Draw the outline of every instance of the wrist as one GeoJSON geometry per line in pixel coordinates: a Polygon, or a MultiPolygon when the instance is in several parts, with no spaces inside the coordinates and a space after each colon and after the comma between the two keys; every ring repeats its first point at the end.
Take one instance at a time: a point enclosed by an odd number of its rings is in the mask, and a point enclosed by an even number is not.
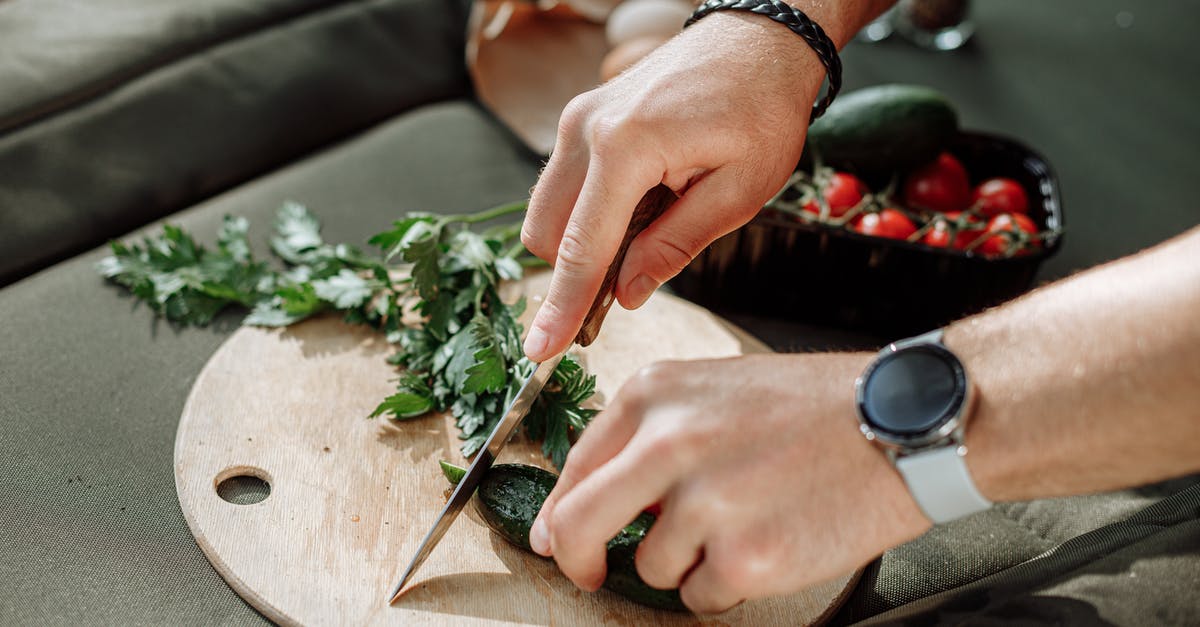
{"type": "Polygon", "coordinates": [[[966,326],[970,324],[969,319],[966,325],[959,323],[947,329],[946,342],[960,357],[975,383],[976,398],[970,426],[965,435],[965,443],[970,453],[967,457],[967,465],[978,488],[985,497],[993,501],[1010,501],[1034,498],[1038,495],[1030,491],[1031,485],[1020,478],[1020,473],[1034,467],[1034,460],[1027,458],[1037,447],[1012,441],[1013,437],[1018,435],[1020,427],[1012,417],[1017,404],[1013,395],[1005,393],[1002,386],[998,385],[992,369],[992,361],[985,353],[988,342],[972,335],[966,326]]]}
{"type": "MultiPolygon", "coordinates": [[[[822,420],[817,427],[829,440],[822,447],[828,455],[835,455],[846,460],[853,472],[837,479],[844,482],[843,489],[850,490],[861,487],[871,500],[869,508],[858,502],[853,506],[862,511],[887,512],[877,521],[880,525],[875,534],[884,539],[881,546],[885,548],[897,545],[915,537],[929,529],[932,523],[924,514],[909,490],[903,478],[882,450],[864,436],[855,418],[854,384],[857,379],[877,357],[876,353],[868,352],[832,353],[804,357],[820,359],[820,371],[828,374],[831,385],[823,395],[836,400],[836,410],[829,414],[830,419],[822,420]]],[[[799,406],[807,402],[801,397],[791,404],[799,406]]]]}
{"type": "Polygon", "coordinates": [[[868,5],[879,4],[879,1],[853,2],[830,2],[818,0],[786,0],[787,4],[801,11],[822,28],[839,50],[849,43],[860,29],[874,17],[874,15],[867,16],[870,12],[868,5]]]}
{"type": "Polygon", "coordinates": [[[744,11],[716,11],[693,24],[682,32],[684,37],[692,36],[708,58],[733,59],[740,58],[753,67],[753,71],[761,73],[761,83],[770,86],[770,91],[795,102],[798,109],[808,110],[808,104],[816,100],[826,76],[826,69],[814,51],[800,38],[783,26],[765,17],[744,11]]]}
{"type": "Polygon", "coordinates": [[[884,347],[856,381],[856,408],[861,433],[882,451],[904,481],[911,496],[928,519],[935,523],[945,523],[989,508],[993,503],[980,492],[966,463],[965,433],[970,426],[974,405],[974,387],[962,361],[944,342],[944,330],[937,330],[896,341],[884,347]]]}

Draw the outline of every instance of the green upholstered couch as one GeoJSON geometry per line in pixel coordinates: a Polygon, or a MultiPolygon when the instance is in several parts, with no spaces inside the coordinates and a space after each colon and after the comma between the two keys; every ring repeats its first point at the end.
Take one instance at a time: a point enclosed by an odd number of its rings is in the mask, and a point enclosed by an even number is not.
{"type": "MultiPolygon", "coordinates": [[[[178,329],[157,321],[92,271],[103,243],[164,218],[209,235],[225,213],[247,215],[261,228],[282,200],[300,200],[322,217],[331,240],[360,241],[405,210],[462,213],[523,196],[541,163],[473,100],[462,52],[467,3],[459,0],[196,0],[184,3],[0,0],[0,582],[0,624],[245,624],[264,620],[226,586],[193,542],[176,502],[172,469],[173,435],[184,400],[199,369],[239,321],[232,312],[207,329],[178,329]]],[[[933,84],[953,95],[970,126],[1015,134],[1044,150],[1060,168],[1070,229],[1063,253],[1045,268],[1046,279],[1139,249],[1199,222],[1188,178],[1198,160],[1196,61],[1191,37],[1200,6],[1193,1],[1139,7],[1132,29],[1113,25],[1119,1],[1066,0],[1052,3],[977,3],[980,32],[971,48],[935,57],[897,43],[852,47],[844,54],[850,86],[898,79],[933,84]]],[[[1115,494],[1002,506],[932,532],[873,563],[836,621],[908,618],[1144,623],[1200,622],[1200,487],[1186,479],[1115,494]]],[[[872,345],[877,338],[742,315],[736,319],[781,350],[872,345]]]]}

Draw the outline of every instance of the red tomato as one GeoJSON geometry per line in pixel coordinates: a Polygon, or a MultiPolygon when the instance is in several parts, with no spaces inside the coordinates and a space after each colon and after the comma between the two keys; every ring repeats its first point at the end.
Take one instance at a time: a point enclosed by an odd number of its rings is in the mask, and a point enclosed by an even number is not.
{"type": "Polygon", "coordinates": [[[644,509],[646,510],[643,511],[657,517],[661,515],[662,511],[661,503],[655,503],[644,509]]]}
{"type": "Polygon", "coordinates": [[[932,229],[926,232],[921,241],[927,245],[934,247],[952,247],[959,250],[964,250],[973,242],[985,232],[986,225],[970,214],[955,211],[939,215],[932,220],[933,224],[932,229]],[[951,231],[956,232],[951,245],[951,231]]]}
{"type": "Polygon", "coordinates": [[[916,170],[904,182],[904,202],[911,208],[923,209],[941,212],[961,211],[968,207],[972,195],[966,170],[958,160],[948,153],[941,153],[936,160],[916,170]]]}
{"type": "Polygon", "coordinates": [[[994,217],[988,222],[987,230],[990,236],[975,249],[985,256],[998,256],[1006,254],[1011,250],[1016,254],[1023,254],[1038,246],[1037,240],[1029,237],[1038,233],[1037,225],[1025,214],[1002,214],[994,217]]]}
{"type": "MultiPolygon", "coordinates": [[[[822,190],[822,194],[830,208],[830,217],[835,218],[842,217],[851,209],[860,203],[865,195],[869,192],[869,188],[855,176],[847,173],[835,172],[822,190]]],[[[804,205],[804,210],[815,215],[820,215],[820,206],[815,200],[811,200],[804,205]]]]}
{"type": "Polygon", "coordinates": [[[938,218],[934,223],[932,228],[922,237],[921,242],[929,246],[939,248],[950,247],[951,237],[950,233],[952,228],[946,220],[938,218]]]}
{"type": "Polygon", "coordinates": [[[916,232],[916,226],[904,213],[894,208],[886,208],[876,213],[867,213],[860,215],[853,219],[852,224],[854,230],[865,235],[896,239],[904,239],[916,232]]]}
{"type": "Polygon", "coordinates": [[[975,188],[971,202],[972,206],[976,208],[985,216],[990,218],[1004,213],[1015,214],[1028,214],[1028,198],[1022,186],[1014,180],[1005,178],[993,178],[984,182],[975,188]]]}

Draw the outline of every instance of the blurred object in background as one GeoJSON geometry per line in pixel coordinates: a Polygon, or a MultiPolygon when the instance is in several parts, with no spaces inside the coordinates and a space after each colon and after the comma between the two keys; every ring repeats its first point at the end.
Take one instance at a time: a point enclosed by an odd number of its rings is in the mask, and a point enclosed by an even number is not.
{"type": "Polygon", "coordinates": [[[695,8],[689,0],[627,0],[613,9],[606,22],[606,36],[611,49],[604,59],[600,69],[600,80],[604,83],[637,62],[678,33],[695,8]]]}
{"type": "Polygon", "coordinates": [[[640,38],[651,37],[668,38],[678,33],[695,8],[689,0],[626,0],[614,8],[608,17],[606,25],[606,35],[609,45],[615,48],[623,44],[640,38]]]}
{"type": "Polygon", "coordinates": [[[964,45],[974,32],[974,26],[969,19],[969,0],[900,0],[893,11],[893,25],[896,31],[905,38],[921,47],[933,50],[954,50],[964,45]]]}
{"type": "Polygon", "coordinates": [[[885,40],[893,34],[894,30],[894,19],[895,8],[893,7],[886,11],[859,31],[856,37],[857,40],[869,43],[874,43],[885,40]]]}

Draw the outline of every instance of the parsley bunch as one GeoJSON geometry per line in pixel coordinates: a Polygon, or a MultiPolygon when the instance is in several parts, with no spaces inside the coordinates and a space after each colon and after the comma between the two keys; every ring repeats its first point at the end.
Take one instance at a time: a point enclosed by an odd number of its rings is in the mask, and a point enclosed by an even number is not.
{"type": "MultiPolygon", "coordinates": [[[[270,249],[286,264],[282,270],[252,257],[247,237],[249,223],[243,218],[226,216],[214,250],[206,249],[180,228],[166,224],[161,234],[147,237],[140,243],[111,243],[112,255],[96,264],[100,274],[125,287],[163,318],[185,325],[206,325],[225,307],[239,306],[250,309],[242,324],[272,327],[289,325],[326,311],[342,312],[346,321],[378,328],[398,350],[388,361],[403,368],[395,394],[385,398],[370,416],[406,420],[437,411],[451,411],[460,429],[464,455],[474,455],[535,366],[523,356],[519,318],[525,307],[524,298],[510,305],[500,298],[500,282],[521,278],[524,264],[534,261],[517,240],[515,224],[475,233],[468,226],[525,210],[523,201],[473,214],[446,216],[411,213],[368,241],[380,252],[367,255],[354,246],[324,242],[316,216],[297,203],[285,203],[277,212],[270,249]]],[[[583,429],[596,411],[580,406],[594,393],[595,381],[572,356],[565,358],[523,422],[529,437],[543,440],[543,452],[561,469],[573,434],[583,429]]]]}

